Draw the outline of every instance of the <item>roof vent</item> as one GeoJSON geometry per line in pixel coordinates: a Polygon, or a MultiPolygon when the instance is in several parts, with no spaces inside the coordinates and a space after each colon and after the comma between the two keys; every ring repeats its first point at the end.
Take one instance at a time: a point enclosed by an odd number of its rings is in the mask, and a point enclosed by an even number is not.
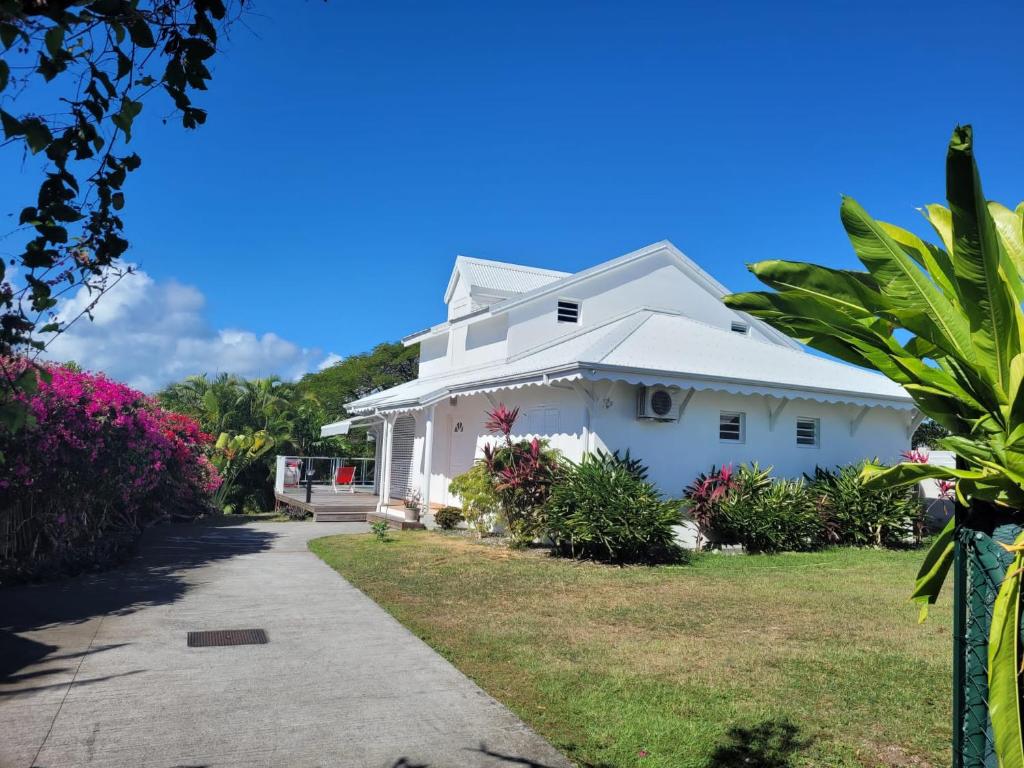
{"type": "Polygon", "coordinates": [[[560,323],[579,323],[580,307],[579,302],[568,300],[559,300],[557,303],[557,321],[560,323]]]}
{"type": "Polygon", "coordinates": [[[673,394],[670,390],[664,387],[639,387],[637,401],[637,419],[661,421],[666,422],[678,420],[678,413],[673,394]]]}
{"type": "Polygon", "coordinates": [[[731,331],[737,333],[745,335],[749,333],[749,328],[748,324],[740,321],[733,321],[731,324],[731,331]]]}

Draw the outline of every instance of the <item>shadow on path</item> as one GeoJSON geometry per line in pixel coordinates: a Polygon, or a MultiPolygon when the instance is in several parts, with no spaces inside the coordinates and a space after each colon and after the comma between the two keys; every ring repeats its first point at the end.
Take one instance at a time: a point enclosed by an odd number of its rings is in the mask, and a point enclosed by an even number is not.
{"type": "Polygon", "coordinates": [[[77,659],[86,654],[107,650],[111,646],[98,646],[85,651],[53,655],[60,648],[20,635],[54,626],[79,624],[104,615],[125,615],[145,607],[172,603],[180,599],[189,589],[188,572],[213,562],[267,550],[278,534],[241,527],[240,521],[220,521],[160,526],[144,533],[138,553],[124,565],[103,573],[82,575],[50,583],[0,588],[0,684],[26,678],[17,674],[21,669],[44,660],[77,659]]]}

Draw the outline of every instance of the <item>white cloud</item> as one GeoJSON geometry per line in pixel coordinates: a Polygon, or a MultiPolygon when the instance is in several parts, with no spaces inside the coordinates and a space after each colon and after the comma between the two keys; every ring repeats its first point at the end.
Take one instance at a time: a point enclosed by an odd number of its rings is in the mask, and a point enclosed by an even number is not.
{"type": "MultiPolygon", "coordinates": [[[[172,281],[159,281],[140,271],[124,278],[100,300],[93,312],[93,322],[84,316],[52,342],[46,356],[56,360],[73,360],[87,369],[99,371],[144,391],[151,392],[170,382],[192,374],[228,372],[247,377],[279,375],[286,379],[294,379],[339,357],[331,353],[324,359],[322,350],[302,347],[273,333],[258,334],[235,328],[211,329],[205,317],[206,298],[196,287],[172,281]]],[[[59,306],[59,315],[70,320],[89,304],[90,296],[83,288],[59,306]]]]}
{"type": "Polygon", "coordinates": [[[329,353],[317,366],[317,370],[321,371],[326,369],[341,361],[345,358],[335,353],[329,353]]]}

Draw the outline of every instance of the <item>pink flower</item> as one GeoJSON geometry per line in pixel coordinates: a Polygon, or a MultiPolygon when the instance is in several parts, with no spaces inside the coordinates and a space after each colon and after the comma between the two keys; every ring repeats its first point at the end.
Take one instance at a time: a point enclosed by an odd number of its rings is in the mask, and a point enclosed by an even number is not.
{"type": "Polygon", "coordinates": [[[912,449],[914,450],[904,451],[901,455],[907,463],[926,464],[929,462],[930,455],[928,451],[924,449],[912,449]]]}

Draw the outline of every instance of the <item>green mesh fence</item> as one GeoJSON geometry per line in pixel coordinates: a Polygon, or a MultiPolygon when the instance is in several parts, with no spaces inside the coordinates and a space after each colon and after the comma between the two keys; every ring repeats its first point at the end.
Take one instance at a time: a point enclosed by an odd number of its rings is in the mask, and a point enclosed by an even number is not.
{"type": "Polygon", "coordinates": [[[987,646],[994,602],[1012,556],[999,546],[997,542],[1012,543],[1022,529],[1016,525],[1005,524],[994,527],[990,532],[963,527],[958,531],[954,569],[954,609],[953,768],[998,768],[994,752],[987,705],[987,646]]]}

